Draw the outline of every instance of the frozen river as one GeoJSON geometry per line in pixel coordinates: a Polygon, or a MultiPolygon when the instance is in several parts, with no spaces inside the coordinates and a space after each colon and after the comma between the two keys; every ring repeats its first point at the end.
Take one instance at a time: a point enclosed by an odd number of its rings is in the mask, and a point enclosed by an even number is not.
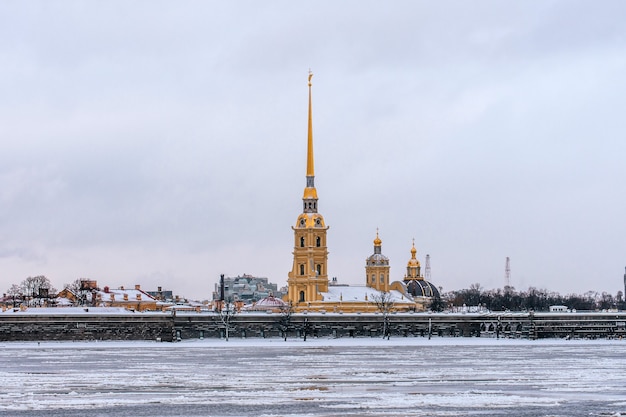
{"type": "Polygon", "coordinates": [[[388,341],[379,339],[310,339],[306,342],[277,340],[184,341],[179,343],[119,342],[0,343],[0,416],[134,417],[185,416],[566,416],[626,416],[626,341],[531,341],[473,338],[399,338],[388,341]]]}

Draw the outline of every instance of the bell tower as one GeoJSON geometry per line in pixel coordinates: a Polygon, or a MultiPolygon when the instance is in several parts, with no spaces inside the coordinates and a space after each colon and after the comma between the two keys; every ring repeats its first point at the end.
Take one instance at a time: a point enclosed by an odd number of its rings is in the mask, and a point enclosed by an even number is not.
{"type": "Polygon", "coordinates": [[[309,71],[308,82],[309,95],[308,108],[308,131],[307,152],[306,185],[303,196],[303,212],[298,217],[294,230],[293,268],[288,275],[288,291],[287,300],[300,309],[306,308],[307,303],[322,300],[321,292],[328,292],[328,280],[327,263],[328,255],[326,239],[328,228],[325,224],[323,216],[318,213],[318,197],[314,182],[314,159],[313,148],[311,82],[313,74],[309,71]]]}
{"type": "Polygon", "coordinates": [[[390,267],[388,258],[382,254],[381,250],[382,242],[378,235],[378,230],[374,243],[374,253],[366,259],[366,286],[382,292],[389,292],[389,275],[390,267]]]}

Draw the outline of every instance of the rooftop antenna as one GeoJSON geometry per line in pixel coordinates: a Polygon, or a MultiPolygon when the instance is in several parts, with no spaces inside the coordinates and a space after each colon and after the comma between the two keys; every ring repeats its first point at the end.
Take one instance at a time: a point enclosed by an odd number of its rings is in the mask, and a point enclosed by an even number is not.
{"type": "Polygon", "coordinates": [[[506,257],[505,270],[505,288],[510,287],[510,258],[508,257],[506,257]]]}
{"type": "Polygon", "coordinates": [[[430,256],[428,253],[425,258],[425,279],[426,281],[430,281],[431,277],[430,257],[430,256]]]}

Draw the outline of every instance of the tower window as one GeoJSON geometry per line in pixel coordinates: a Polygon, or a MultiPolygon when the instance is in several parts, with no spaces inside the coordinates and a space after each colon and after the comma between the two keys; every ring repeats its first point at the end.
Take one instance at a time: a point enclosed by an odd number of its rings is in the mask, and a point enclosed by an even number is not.
{"type": "Polygon", "coordinates": [[[319,265],[318,263],[316,267],[317,273],[317,275],[322,275],[322,271],[320,263],[319,265]]]}
{"type": "Polygon", "coordinates": [[[316,237],[316,246],[319,247],[321,246],[321,239],[318,235],[318,237],[316,237]]]}
{"type": "Polygon", "coordinates": [[[371,279],[372,283],[375,283],[375,275],[372,275],[371,279]]]}
{"type": "Polygon", "coordinates": [[[305,300],[305,293],[304,291],[300,291],[299,294],[299,302],[304,302],[305,300]]]}
{"type": "Polygon", "coordinates": [[[305,241],[304,237],[300,237],[300,247],[304,247],[305,245],[304,246],[305,241]]]}
{"type": "Polygon", "coordinates": [[[302,263],[300,266],[300,275],[304,275],[304,266],[302,263]]]}
{"type": "Polygon", "coordinates": [[[384,283],[384,274],[381,274],[380,277],[380,282],[383,283],[384,283]]]}

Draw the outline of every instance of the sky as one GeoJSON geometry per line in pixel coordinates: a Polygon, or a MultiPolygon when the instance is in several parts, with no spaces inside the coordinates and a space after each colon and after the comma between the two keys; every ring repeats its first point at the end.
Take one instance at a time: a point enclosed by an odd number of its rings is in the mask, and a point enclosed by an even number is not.
{"type": "Polygon", "coordinates": [[[29,276],[46,275],[57,289],[81,277],[112,287],[140,285],[147,291],[160,286],[192,299],[209,299],[221,274],[263,276],[283,287],[292,268],[293,226],[301,211],[306,169],[308,71],[313,71],[313,127],[318,208],[328,224],[329,275],[344,284],[364,285],[365,260],[371,253],[378,228],[384,254],[390,258],[392,281],[403,279],[413,239],[422,265],[430,254],[431,281],[445,292],[480,284],[486,290],[505,286],[505,259],[510,256],[510,285],[520,291],[534,287],[564,294],[623,290],[626,255],[626,137],[626,3],[619,1],[472,1],[216,2],[218,1],[4,1],[0,3],[0,294],[29,276]]]}

